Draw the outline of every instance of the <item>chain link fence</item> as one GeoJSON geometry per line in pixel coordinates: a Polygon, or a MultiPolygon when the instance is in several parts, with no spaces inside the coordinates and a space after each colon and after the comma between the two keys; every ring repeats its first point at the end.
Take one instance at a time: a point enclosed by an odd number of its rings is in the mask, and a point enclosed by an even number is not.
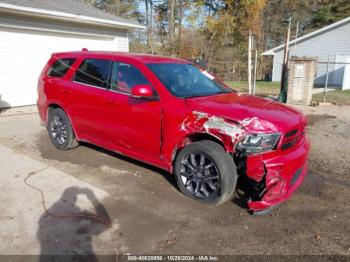
{"type": "Polygon", "coordinates": [[[332,87],[335,89],[350,89],[350,54],[338,54],[336,55],[328,56],[328,59],[325,61],[317,61],[317,67],[315,81],[315,88],[323,88],[332,87]]]}

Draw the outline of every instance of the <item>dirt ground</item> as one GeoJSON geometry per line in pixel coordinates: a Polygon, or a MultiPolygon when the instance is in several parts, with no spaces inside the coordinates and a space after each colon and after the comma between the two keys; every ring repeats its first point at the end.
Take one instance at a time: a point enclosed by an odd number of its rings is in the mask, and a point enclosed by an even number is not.
{"type": "MultiPolygon", "coordinates": [[[[216,208],[197,203],[184,197],[176,188],[174,178],[163,171],[119,155],[85,144],[73,150],[62,152],[55,149],[50,142],[45,128],[40,125],[38,116],[33,108],[12,114],[0,113],[0,144],[18,153],[57,169],[72,177],[85,182],[107,193],[113,197],[104,199],[102,204],[112,219],[117,219],[120,226],[115,236],[123,247],[118,254],[185,254],[200,255],[204,254],[221,255],[241,254],[254,255],[293,255],[324,254],[350,255],[350,106],[325,106],[323,107],[299,107],[309,117],[309,126],[307,132],[312,144],[312,148],[309,160],[309,173],[304,182],[291,199],[279,207],[270,215],[255,217],[248,214],[245,209],[233,202],[228,202],[216,208]]],[[[92,247],[94,251],[107,243],[97,242],[92,247]]],[[[4,209],[12,203],[0,202],[0,208],[4,209]]],[[[6,236],[0,232],[0,242],[6,241],[6,236]]],[[[24,246],[17,254],[27,254],[24,246]]],[[[28,199],[39,197],[35,191],[28,199]]],[[[20,160],[12,165],[21,165],[20,160]]],[[[9,218],[0,217],[0,222],[9,218]]],[[[73,231],[71,225],[66,230],[73,231]]],[[[39,201],[37,208],[42,209],[39,201]]],[[[15,183],[24,183],[20,179],[15,183]]],[[[78,230],[76,234],[85,234],[78,230]]],[[[21,230],[14,228],[9,230],[21,230]]]]}

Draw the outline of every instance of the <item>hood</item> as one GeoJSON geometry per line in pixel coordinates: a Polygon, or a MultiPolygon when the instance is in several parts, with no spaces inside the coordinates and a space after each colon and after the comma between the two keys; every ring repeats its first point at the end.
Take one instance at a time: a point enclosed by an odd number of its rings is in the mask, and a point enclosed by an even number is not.
{"type": "MultiPolygon", "coordinates": [[[[186,103],[193,111],[197,111],[220,117],[240,123],[249,121],[251,119],[257,119],[264,122],[271,127],[271,123],[279,132],[287,132],[300,126],[306,124],[306,118],[302,113],[292,108],[280,103],[268,99],[237,93],[229,93],[227,94],[223,94],[203,97],[187,98],[186,103]]],[[[254,132],[254,130],[247,130],[250,132],[254,132]]],[[[264,131],[260,128],[259,132],[264,131]]]]}

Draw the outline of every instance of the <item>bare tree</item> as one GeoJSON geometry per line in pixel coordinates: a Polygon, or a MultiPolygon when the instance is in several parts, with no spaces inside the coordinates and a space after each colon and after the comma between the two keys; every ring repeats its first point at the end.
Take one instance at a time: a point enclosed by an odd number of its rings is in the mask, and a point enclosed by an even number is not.
{"type": "Polygon", "coordinates": [[[174,48],[173,43],[174,45],[175,27],[175,0],[168,0],[169,2],[169,10],[168,27],[168,31],[169,29],[168,36],[170,48],[170,53],[173,57],[175,55],[174,52],[174,48]]]}

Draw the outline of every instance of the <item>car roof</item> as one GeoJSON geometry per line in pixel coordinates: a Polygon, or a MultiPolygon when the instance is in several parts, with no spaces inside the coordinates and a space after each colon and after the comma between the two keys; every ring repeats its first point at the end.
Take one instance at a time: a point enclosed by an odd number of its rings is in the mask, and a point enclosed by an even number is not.
{"type": "Polygon", "coordinates": [[[95,56],[107,58],[126,58],[140,62],[145,64],[154,63],[186,63],[188,64],[192,62],[185,60],[177,58],[168,57],[153,55],[137,53],[120,52],[108,51],[76,51],[72,52],[66,52],[56,53],[52,55],[59,57],[60,56],[95,56]]]}

